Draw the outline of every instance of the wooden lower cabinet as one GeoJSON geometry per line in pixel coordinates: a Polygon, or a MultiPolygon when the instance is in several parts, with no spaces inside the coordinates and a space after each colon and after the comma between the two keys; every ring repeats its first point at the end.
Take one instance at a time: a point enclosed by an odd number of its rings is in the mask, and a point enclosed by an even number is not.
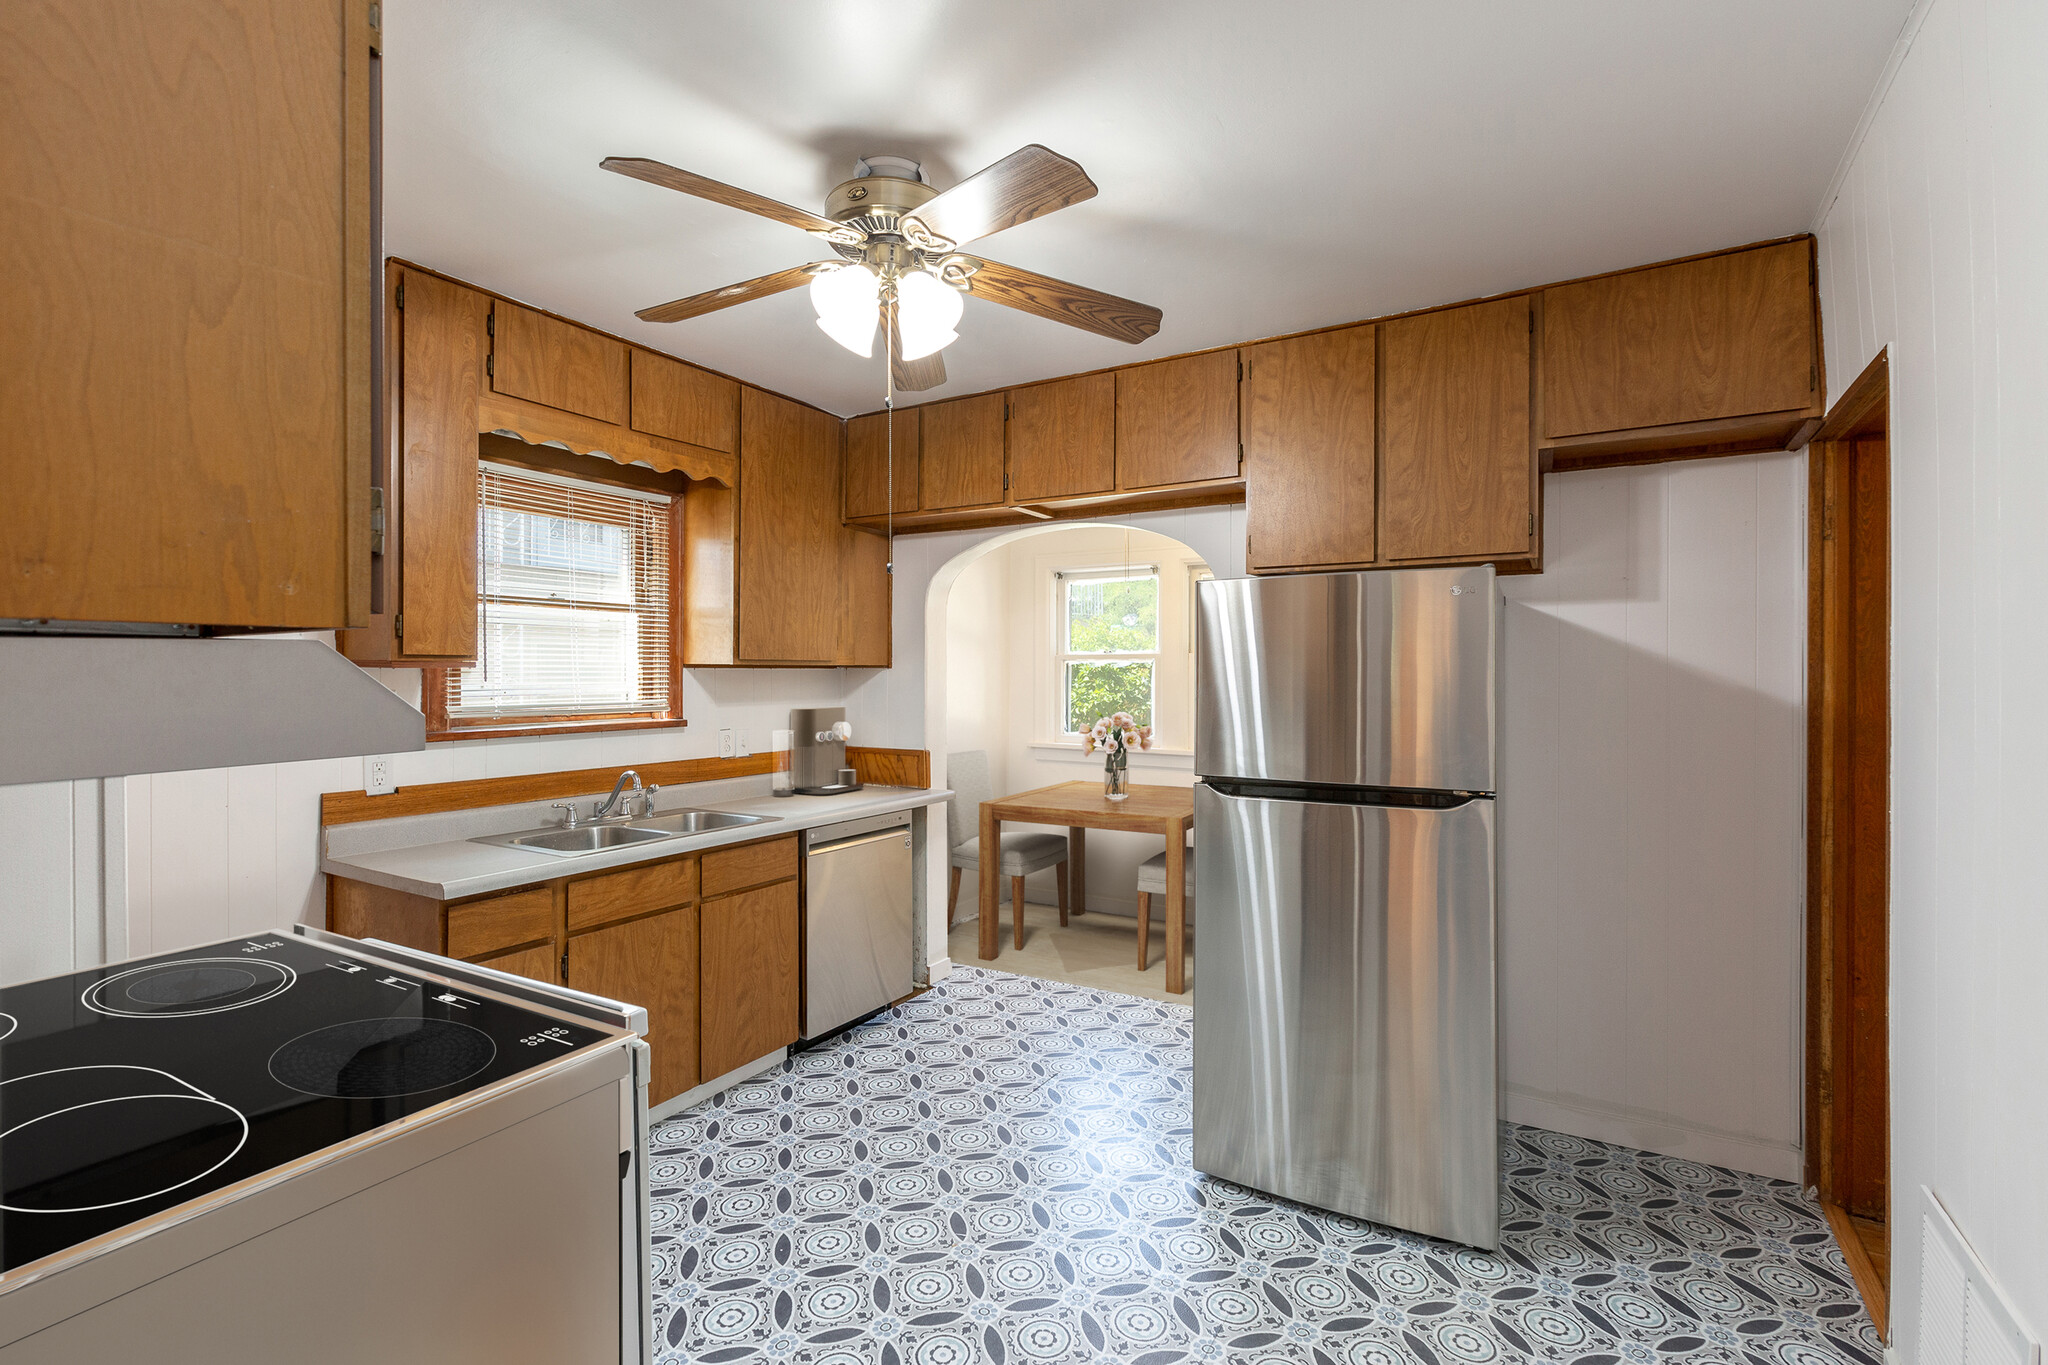
{"type": "Polygon", "coordinates": [[[712,1079],[797,1040],[799,1033],[799,954],[800,920],[798,882],[789,880],[705,902],[702,908],[701,953],[702,1071],[712,1079]]]}
{"type": "Polygon", "coordinates": [[[474,959],[476,965],[550,984],[557,984],[560,980],[560,960],[552,941],[538,945],[489,957],[474,959]]]}
{"type": "Polygon", "coordinates": [[[651,1068],[648,1101],[655,1105],[693,1088],[700,1082],[698,973],[699,913],[697,906],[686,906],[568,936],[565,984],[603,997],[641,1005],[647,1010],[651,1068]]]}

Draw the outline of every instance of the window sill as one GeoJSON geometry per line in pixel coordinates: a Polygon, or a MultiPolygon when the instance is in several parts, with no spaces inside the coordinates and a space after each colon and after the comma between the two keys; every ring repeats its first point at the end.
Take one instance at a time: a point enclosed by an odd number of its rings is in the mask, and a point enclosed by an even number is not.
{"type": "Polygon", "coordinates": [[[504,738],[684,727],[688,723],[682,718],[641,717],[600,717],[567,721],[515,720],[485,725],[465,725],[429,731],[426,736],[427,743],[504,738]]]}
{"type": "MultiPolygon", "coordinates": [[[[1050,761],[1067,761],[1101,766],[1103,759],[1102,753],[1085,753],[1079,743],[1060,741],[1033,741],[1026,746],[1042,759],[1050,761]]],[[[1149,750],[1133,750],[1130,756],[1130,766],[1181,769],[1192,769],[1193,750],[1157,747],[1149,750]]]]}

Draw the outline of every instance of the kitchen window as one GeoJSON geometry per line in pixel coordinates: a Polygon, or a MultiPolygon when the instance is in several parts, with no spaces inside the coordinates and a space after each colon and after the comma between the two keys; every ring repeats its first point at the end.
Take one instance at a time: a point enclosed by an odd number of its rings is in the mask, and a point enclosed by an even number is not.
{"type": "Polygon", "coordinates": [[[1100,717],[1123,710],[1144,726],[1153,725],[1160,652],[1160,580],[1156,565],[1098,570],[1061,571],[1054,573],[1058,733],[1077,737],[1100,717]]]}
{"type": "Polygon", "coordinates": [[[485,462],[479,477],[479,658],[475,667],[443,670],[428,680],[429,729],[442,738],[679,724],[673,629],[672,569],[676,500],[672,495],[485,462]]]}

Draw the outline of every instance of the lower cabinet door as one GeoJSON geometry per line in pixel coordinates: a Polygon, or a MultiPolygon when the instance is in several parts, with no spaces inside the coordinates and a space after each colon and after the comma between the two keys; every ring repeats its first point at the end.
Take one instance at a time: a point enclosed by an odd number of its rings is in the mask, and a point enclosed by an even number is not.
{"type": "Polygon", "coordinates": [[[515,950],[493,956],[471,959],[477,965],[551,984],[557,984],[559,980],[559,960],[552,941],[532,947],[515,950]]]}
{"type": "Polygon", "coordinates": [[[704,1076],[712,1079],[795,1041],[799,1035],[799,902],[797,881],[790,880],[705,902],[702,914],[702,1059],[704,1076]]]}
{"type": "Polygon", "coordinates": [[[607,998],[644,1007],[649,1015],[647,1039],[652,1053],[648,1104],[658,1104],[696,1086],[700,1080],[698,1034],[698,908],[687,906],[569,936],[564,984],[607,998]]]}

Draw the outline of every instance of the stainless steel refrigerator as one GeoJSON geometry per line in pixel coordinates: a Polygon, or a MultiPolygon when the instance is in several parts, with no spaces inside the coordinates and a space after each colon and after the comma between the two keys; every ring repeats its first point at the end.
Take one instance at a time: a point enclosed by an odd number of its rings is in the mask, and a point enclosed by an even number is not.
{"type": "Polygon", "coordinates": [[[1381,571],[1202,582],[1198,596],[1195,851],[1199,999],[1195,1009],[1194,1164],[1201,1171],[1306,1204],[1487,1249],[1499,1245],[1494,874],[1499,598],[1491,567],[1381,571]]]}

